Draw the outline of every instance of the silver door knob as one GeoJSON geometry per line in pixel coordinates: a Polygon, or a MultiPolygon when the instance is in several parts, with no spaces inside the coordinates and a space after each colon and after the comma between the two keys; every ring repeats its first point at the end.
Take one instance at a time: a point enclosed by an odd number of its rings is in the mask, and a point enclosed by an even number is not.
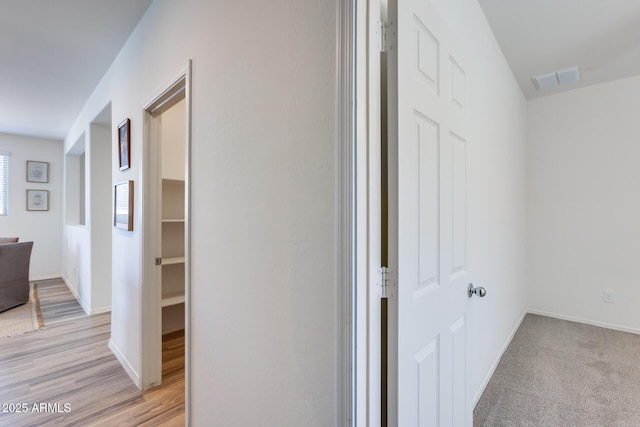
{"type": "Polygon", "coordinates": [[[468,286],[468,297],[471,298],[474,294],[480,297],[485,297],[486,295],[486,291],[484,287],[474,287],[472,283],[471,282],[468,286]]]}

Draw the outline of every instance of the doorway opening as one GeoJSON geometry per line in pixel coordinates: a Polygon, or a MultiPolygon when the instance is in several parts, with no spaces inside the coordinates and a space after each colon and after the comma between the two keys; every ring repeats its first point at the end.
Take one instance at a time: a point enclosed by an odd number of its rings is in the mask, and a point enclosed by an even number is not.
{"type": "Polygon", "coordinates": [[[170,108],[157,116],[159,123],[160,130],[158,139],[161,156],[160,166],[161,190],[159,194],[161,199],[161,230],[160,234],[161,262],[161,283],[162,295],[161,299],[162,336],[185,330],[185,229],[185,142],[184,138],[185,130],[185,110],[183,98],[170,108]]]}
{"type": "Polygon", "coordinates": [[[144,107],[145,126],[144,130],[143,199],[143,270],[142,323],[141,388],[146,389],[160,384],[163,380],[163,342],[176,343],[184,339],[184,353],[178,354],[173,350],[172,358],[177,362],[184,358],[185,404],[185,419],[188,425],[189,405],[189,355],[190,235],[189,217],[190,197],[190,128],[189,67],[144,107]]]}

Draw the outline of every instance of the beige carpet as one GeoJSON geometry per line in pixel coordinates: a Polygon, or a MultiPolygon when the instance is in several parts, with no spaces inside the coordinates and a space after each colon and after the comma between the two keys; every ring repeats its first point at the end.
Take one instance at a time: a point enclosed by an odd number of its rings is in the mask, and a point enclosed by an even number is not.
{"type": "Polygon", "coordinates": [[[474,427],[506,426],[579,427],[640,427],[640,335],[623,332],[536,315],[528,314],[511,342],[474,411],[474,427]]]}
{"type": "Polygon", "coordinates": [[[40,314],[37,284],[30,283],[30,297],[27,303],[4,312],[0,313],[0,338],[4,338],[22,334],[38,330],[43,326],[42,318],[40,314]]]}

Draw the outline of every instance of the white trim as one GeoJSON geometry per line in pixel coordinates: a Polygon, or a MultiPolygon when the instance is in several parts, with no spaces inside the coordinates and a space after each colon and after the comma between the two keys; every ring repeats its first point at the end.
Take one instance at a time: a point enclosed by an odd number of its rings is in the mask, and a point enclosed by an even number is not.
{"type": "Polygon", "coordinates": [[[43,280],[47,280],[57,278],[61,278],[69,290],[73,295],[80,305],[85,313],[90,316],[100,314],[111,312],[111,306],[106,306],[98,308],[92,308],[81,298],[79,294],[74,288],[71,284],[69,280],[63,275],[54,275],[50,276],[42,276],[36,279],[31,279],[31,281],[43,280]]]}
{"type": "Polygon", "coordinates": [[[143,153],[145,160],[142,165],[141,176],[143,225],[140,227],[143,244],[142,251],[141,304],[142,346],[140,358],[141,374],[141,388],[147,388],[161,383],[161,341],[157,339],[161,334],[161,291],[153,284],[157,283],[160,272],[153,262],[154,258],[161,255],[156,253],[158,248],[156,237],[158,230],[150,230],[149,226],[162,224],[158,215],[161,207],[150,204],[159,200],[158,157],[151,157],[152,151],[150,144],[157,130],[151,112],[166,107],[167,101],[184,92],[185,112],[186,116],[185,127],[185,215],[184,223],[185,231],[185,405],[185,425],[190,425],[192,409],[191,404],[191,307],[190,303],[191,293],[191,273],[190,269],[191,251],[191,168],[192,104],[191,95],[192,61],[189,59],[186,67],[178,73],[158,90],[151,100],[142,107],[144,119],[143,144],[143,153]]]}
{"type": "Polygon", "coordinates": [[[111,312],[111,306],[106,306],[98,308],[92,309],[91,308],[89,315],[96,315],[100,314],[107,313],[111,312]]]}
{"type": "Polygon", "coordinates": [[[62,279],[62,280],[78,303],[87,316],[91,316],[95,314],[110,313],[111,311],[111,306],[109,305],[102,307],[96,308],[92,308],[81,298],[79,293],[74,288],[69,280],[65,275],[61,274],[51,274],[44,276],[40,276],[28,279],[31,282],[36,282],[44,280],[58,279],[62,279]]]}
{"type": "Polygon", "coordinates": [[[0,170],[0,178],[2,178],[2,188],[0,188],[0,194],[2,197],[2,202],[0,205],[0,216],[8,216],[9,198],[9,183],[10,153],[7,151],[0,151],[0,158],[2,158],[2,167],[0,170]]]}
{"type": "Polygon", "coordinates": [[[118,360],[125,371],[129,376],[137,387],[141,390],[140,383],[140,376],[132,366],[119,348],[111,338],[110,338],[108,342],[108,347],[118,360]]]}
{"type": "Polygon", "coordinates": [[[354,245],[355,198],[354,183],[354,106],[354,27],[353,22],[355,5],[353,0],[339,0],[337,4],[336,89],[336,185],[335,189],[336,241],[335,259],[336,265],[336,334],[337,338],[336,353],[336,426],[350,426],[354,424],[355,348],[354,296],[355,292],[354,266],[355,262],[354,245]]]}
{"type": "Polygon", "coordinates": [[[41,281],[53,279],[58,279],[62,277],[62,275],[60,274],[51,274],[49,275],[44,275],[31,277],[30,276],[29,281],[41,281]]]}
{"type": "Polygon", "coordinates": [[[380,53],[376,46],[376,30],[380,15],[380,0],[357,0],[356,13],[356,124],[356,231],[356,299],[355,304],[356,348],[355,425],[358,427],[381,426],[381,302],[377,295],[378,271],[380,267],[381,251],[381,221],[380,208],[381,204],[380,143],[381,134],[380,123],[380,53]]]}
{"type": "Polygon", "coordinates": [[[63,275],[51,275],[47,276],[41,276],[37,278],[31,279],[29,281],[38,281],[61,278],[69,290],[82,308],[85,313],[90,316],[100,314],[111,312],[111,306],[106,306],[98,308],[93,309],[82,299],[78,293],[73,287],[68,279],[63,275]]]}
{"type": "MultiPolygon", "coordinates": [[[[160,156],[155,143],[159,133],[159,121],[154,112],[161,113],[163,105],[166,109],[169,101],[180,96],[183,87],[186,91],[186,79],[190,64],[160,87],[142,108],[144,120],[143,141],[143,162],[141,170],[142,214],[141,234],[143,243],[140,269],[142,276],[140,323],[143,332],[142,334],[140,358],[141,388],[146,389],[162,383],[161,343],[161,318],[162,314],[161,299],[161,289],[156,285],[160,282],[161,270],[155,264],[155,258],[160,257],[158,239],[161,227],[160,204],[161,181],[160,176],[160,156]]],[[[185,270],[187,267],[187,262],[185,257],[185,270]]]]}
{"type": "Polygon", "coordinates": [[[355,62],[354,66],[356,74],[355,82],[356,104],[355,133],[355,197],[354,201],[355,219],[354,239],[355,251],[355,263],[354,268],[355,282],[354,309],[354,371],[355,381],[353,390],[354,398],[354,426],[367,426],[368,374],[367,323],[367,304],[366,293],[361,293],[362,284],[367,275],[366,202],[366,167],[363,168],[362,159],[366,159],[366,120],[362,119],[366,116],[366,15],[366,0],[356,0],[355,49],[355,62]]]}
{"type": "Polygon", "coordinates": [[[476,406],[480,398],[484,392],[487,386],[491,379],[494,374],[501,359],[510,344],[528,312],[527,310],[524,310],[520,318],[516,323],[505,343],[498,354],[491,367],[487,373],[473,399],[473,409],[476,406]]]}
{"type": "Polygon", "coordinates": [[[640,329],[627,327],[626,326],[613,324],[577,317],[565,315],[533,309],[528,309],[527,313],[545,316],[548,317],[575,322],[599,327],[625,332],[636,334],[640,334],[640,329]]]}
{"type": "Polygon", "coordinates": [[[140,173],[141,213],[142,222],[139,228],[142,242],[141,257],[140,322],[141,345],[140,350],[140,389],[147,389],[161,383],[162,378],[160,365],[161,351],[161,291],[158,287],[161,272],[155,264],[155,258],[160,256],[158,240],[161,225],[160,218],[161,208],[158,195],[161,190],[159,174],[159,155],[158,150],[152,148],[159,132],[159,121],[153,118],[149,111],[155,102],[182,77],[177,77],[153,93],[157,94],[142,108],[143,120],[143,160],[140,173]]]}
{"type": "Polygon", "coordinates": [[[192,100],[191,96],[192,84],[192,60],[189,58],[185,76],[185,112],[186,116],[185,125],[185,217],[184,221],[185,239],[185,352],[185,426],[191,426],[192,402],[191,377],[192,373],[191,366],[191,277],[191,202],[192,198],[191,181],[192,127],[191,121],[192,117],[192,100]]]}
{"type": "MultiPolygon", "coordinates": [[[[399,163],[399,130],[401,118],[399,110],[399,67],[400,61],[398,43],[396,41],[396,48],[387,50],[385,69],[381,71],[381,82],[386,82],[386,89],[380,90],[386,92],[386,105],[381,106],[381,113],[386,115],[387,119],[386,128],[387,138],[386,142],[387,206],[387,267],[395,272],[393,280],[396,284],[396,296],[399,292],[398,275],[400,262],[399,249],[399,193],[400,187],[399,178],[400,174],[399,163]]],[[[387,303],[387,413],[387,422],[391,425],[397,424],[400,420],[399,403],[399,369],[400,365],[398,356],[399,346],[399,298],[388,298],[387,303]]],[[[398,31],[398,6],[403,0],[389,0],[383,3],[379,21],[388,24],[394,23],[398,31]]]]}
{"type": "Polygon", "coordinates": [[[369,328],[369,305],[367,289],[368,285],[369,258],[368,181],[368,103],[368,68],[367,13],[369,0],[356,0],[355,49],[356,56],[354,66],[356,74],[355,84],[356,104],[355,133],[356,144],[355,163],[355,231],[355,282],[356,287],[354,301],[355,348],[354,421],[354,426],[365,427],[376,424],[370,424],[369,413],[369,328]]]}
{"type": "Polygon", "coordinates": [[[82,308],[87,315],[91,315],[91,309],[89,305],[82,299],[76,289],[72,286],[70,281],[63,274],[62,278],[64,282],[69,290],[71,292],[82,308]]]}

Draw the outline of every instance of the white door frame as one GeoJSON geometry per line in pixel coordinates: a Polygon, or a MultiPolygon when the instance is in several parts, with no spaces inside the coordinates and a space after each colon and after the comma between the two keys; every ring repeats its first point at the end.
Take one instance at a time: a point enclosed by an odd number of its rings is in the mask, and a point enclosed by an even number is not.
{"type": "Polygon", "coordinates": [[[379,0],[338,0],[337,5],[338,23],[337,34],[338,46],[336,76],[336,240],[337,365],[336,426],[380,426],[380,303],[377,287],[380,253],[381,220],[380,215],[380,78],[379,45],[375,42],[379,17],[379,0]]]}
{"type": "Polygon", "coordinates": [[[354,418],[355,371],[353,367],[355,360],[356,348],[354,344],[355,332],[353,319],[356,294],[354,287],[355,282],[354,257],[355,210],[354,143],[355,108],[353,100],[354,88],[354,26],[355,0],[338,0],[337,5],[337,24],[336,104],[336,151],[335,155],[336,169],[335,199],[336,207],[336,234],[335,273],[337,314],[336,323],[337,350],[336,359],[336,426],[352,426],[354,418]]]}
{"type": "Polygon", "coordinates": [[[387,255],[388,267],[391,271],[391,279],[394,283],[393,294],[388,300],[387,309],[387,414],[386,426],[397,426],[398,414],[398,378],[397,374],[398,364],[398,295],[397,286],[399,261],[398,256],[398,143],[397,139],[398,127],[398,110],[397,97],[393,95],[397,90],[398,82],[397,69],[394,65],[397,61],[398,56],[396,31],[397,17],[396,8],[397,0],[383,0],[384,6],[384,16],[380,20],[389,28],[386,69],[386,83],[387,91],[386,95],[387,137],[387,255]]]}
{"type": "Polygon", "coordinates": [[[354,354],[355,391],[354,402],[354,427],[381,426],[381,301],[379,297],[379,274],[381,255],[381,135],[380,119],[381,108],[379,24],[380,20],[380,0],[354,0],[356,4],[354,37],[355,89],[355,182],[355,297],[353,321],[355,325],[354,343],[356,350],[354,354]]]}
{"type": "Polygon", "coordinates": [[[191,230],[190,211],[191,199],[190,176],[191,166],[191,59],[187,66],[159,90],[155,94],[150,101],[143,106],[144,127],[143,136],[143,159],[141,177],[142,205],[142,224],[141,231],[143,244],[141,306],[141,335],[142,341],[140,358],[141,376],[140,387],[144,389],[160,384],[162,379],[161,312],[161,289],[157,285],[160,281],[160,268],[155,265],[155,259],[162,256],[158,253],[160,229],[161,194],[159,162],[159,150],[153,146],[158,137],[158,120],[154,119],[153,114],[168,108],[181,99],[185,100],[185,271],[185,421],[188,426],[191,412],[190,401],[191,371],[190,367],[191,355],[191,301],[191,230]]]}

